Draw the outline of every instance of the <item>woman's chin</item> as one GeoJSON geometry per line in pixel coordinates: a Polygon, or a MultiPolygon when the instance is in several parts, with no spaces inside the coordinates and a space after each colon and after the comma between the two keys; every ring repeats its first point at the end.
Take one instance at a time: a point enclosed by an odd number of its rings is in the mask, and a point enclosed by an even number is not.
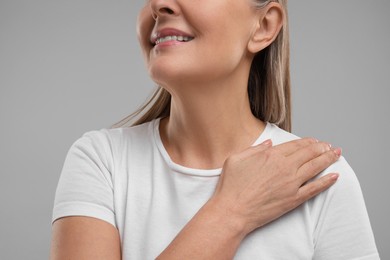
{"type": "Polygon", "coordinates": [[[166,68],[162,69],[150,68],[149,73],[150,76],[153,81],[160,86],[170,86],[187,84],[193,81],[193,74],[179,69],[168,69],[166,68]]]}

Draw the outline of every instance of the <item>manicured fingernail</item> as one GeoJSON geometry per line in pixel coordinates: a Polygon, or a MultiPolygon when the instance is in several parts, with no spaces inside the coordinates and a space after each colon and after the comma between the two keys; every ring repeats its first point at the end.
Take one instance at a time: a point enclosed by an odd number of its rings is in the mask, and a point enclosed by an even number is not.
{"type": "Polygon", "coordinates": [[[340,174],[333,174],[329,177],[333,180],[336,181],[338,179],[339,175],[340,174]]]}
{"type": "Polygon", "coordinates": [[[270,139],[268,139],[261,144],[261,145],[270,146],[272,145],[272,140],[270,139]]]}
{"type": "Polygon", "coordinates": [[[333,150],[335,154],[339,157],[340,157],[342,153],[342,149],[340,148],[334,148],[333,150]]]}

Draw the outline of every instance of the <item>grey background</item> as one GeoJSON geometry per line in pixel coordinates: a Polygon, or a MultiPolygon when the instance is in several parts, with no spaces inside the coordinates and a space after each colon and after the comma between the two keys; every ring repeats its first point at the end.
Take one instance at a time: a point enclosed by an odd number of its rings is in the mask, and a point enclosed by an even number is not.
{"type": "MultiPolygon", "coordinates": [[[[148,97],[154,86],[147,76],[139,51],[135,33],[136,13],[144,1],[56,0],[0,0],[0,181],[0,259],[47,259],[49,250],[51,226],[51,214],[55,190],[66,153],[71,144],[86,131],[109,126],[133,111],[148,97]]],[[[302,0],[289,3],[292,57],[291,61],[294,111],[293,116],[294,132],[301,136],[314,136],[342,147],[345,156],[354,169],[361,183],[376,240],[382,259],[390,259],[389,200],[389,174],[387,161],[389,157],[389,89],[390,47],[389,24],[390,2],[385,0],[368,1],[360,0],[346,0],[337,2],[302,0]]]]}

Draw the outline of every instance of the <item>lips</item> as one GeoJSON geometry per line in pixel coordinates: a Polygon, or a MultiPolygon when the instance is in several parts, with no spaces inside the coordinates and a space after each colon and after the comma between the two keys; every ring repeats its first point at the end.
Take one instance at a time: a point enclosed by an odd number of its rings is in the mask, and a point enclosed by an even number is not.
{"type": "Polygon", "coordinates": [[[172,28],[166,28],[164,29],[156,31],[158,32],[153,33],[150,39],[151,42],[153,46],[157,45],[160,43],[167,41],[173,41],[171,40],[178,41],[187,42],[193,39],[194,37],[188,33],[172,28]]]}

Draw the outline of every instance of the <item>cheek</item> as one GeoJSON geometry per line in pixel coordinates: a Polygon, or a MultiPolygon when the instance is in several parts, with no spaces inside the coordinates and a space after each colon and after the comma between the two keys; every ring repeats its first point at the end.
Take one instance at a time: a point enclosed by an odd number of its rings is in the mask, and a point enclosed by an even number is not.
{"type": "MultiPolygon", "coordinates": [[[[228,8],[220,8],[220,11],[216,12],[214,8],[212,11],[205,11],[197,17],[196,16],[190,24],[194,24],[199,31],[199,44],[203,45],[199,50],[198,55],[204,56],[206,53],[211,59],[214,55],[220,59],[228,60],[231,59],[237,59],[237,55],[242,56],[248,42],[249,20],[242,14],[231,13],[233,8],[228,8]]],[[[246,14],[246,10],[242,10],[236,6],[237,12],[241,11],[246,14]]]]}
{"type": "Polygon", "coordinates": [[[149,39],[155,23],[151,15],[150,8],[149,8],[145,6],[140,12],[137,18],[137,36],[145,58],[147,59],[148,55],[149,52],[151,48],[150,39],[149,39]]]}
{"type": "Polygon", "coordinates": [[[197,55],[204,58],[205,63],[209,62],[213,64],[217,64],[226,68],[233,67],[237,65],[245,55],[246,51],[246,47],[247,39],[242,35],[242,31],[237,30],[236,25],[231,23],[223,23],[218,26],[208,26],[208,35],[203,38],[199,42],[202,46],[197,51],[197,55]]]}

